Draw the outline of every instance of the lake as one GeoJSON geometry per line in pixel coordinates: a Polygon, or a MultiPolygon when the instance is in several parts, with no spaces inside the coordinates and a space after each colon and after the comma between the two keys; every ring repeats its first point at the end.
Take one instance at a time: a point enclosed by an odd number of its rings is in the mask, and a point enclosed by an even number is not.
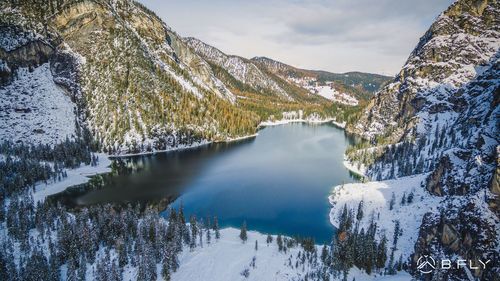
{"type": "Polygon", "coordinates": [[[356,181],[342,163],[344,151],[353,140],[340,129],[330,124],[317,125],[297,123],[267,127],[261,130],[256,138],[230,143],[216,143],[192,149],[142,156],[131,157],[117,162],[114,174],[105,176],[105,187],[72,194],[69,200],[71,204],[82,205],[109,202],[124,202],[158,200],[162,198],[169,198],[174,201],[172,206],[178,208],[182,203],[186,217],[193,214],[200,218],[217,216],[221,227],[230,226],[239,227],[245,219],[249,229],[272,234],[280,233],[291,236],[314,237],[317,243],[328,243],[331,239],[334,229],[329,220],[329,209],[328,195],[334,185],[356,181]]]}

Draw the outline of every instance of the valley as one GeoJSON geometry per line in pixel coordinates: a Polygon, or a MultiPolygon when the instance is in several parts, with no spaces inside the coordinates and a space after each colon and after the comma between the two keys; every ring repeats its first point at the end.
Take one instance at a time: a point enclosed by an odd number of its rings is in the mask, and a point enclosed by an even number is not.
{"type": "Polygon", "coordinates": [[[183,37],[143,4],[130,0],[57,0],[41,1],[11,0],[0,4],[0,280],[333,280],[496,280],[500,274],[500,187],[499,166],[500,4],[494,0],[457,0],[434,20],[395,77],[354,71],[343,73],[304,69],[263,56],[247,57],[227,53],[195,37],[183,37]],[[487,266],[422,271],[420,260],[428,255],[437,260],[489,262],[487,266]]]}

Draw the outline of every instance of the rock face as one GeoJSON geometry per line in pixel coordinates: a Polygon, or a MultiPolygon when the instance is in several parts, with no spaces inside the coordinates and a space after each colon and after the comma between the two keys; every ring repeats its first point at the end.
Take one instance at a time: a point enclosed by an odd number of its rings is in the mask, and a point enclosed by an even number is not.
{"type": "Polygon", "coordinates": [[[103,150],[116,154],[169,149],[173,147],[190,145],[199,142],[232,138],[254,133],[259,120],[257,115],[239,106],[235,97],[222,81],[215,77],[209,64],[182,41],[180,37],[153,13],[134,1],[122,0],[77,1],[73,0],[53,1],[48,5],[23,0],[2,2],[0,8],[0,73],[1,83],[5,85],[12,83],[18,71],[24,68],[35,69],[45,63],[49,63],[54,82],[66,89],[78,107],[81,125],[88,128],[103,150]]]}
{"type": "Polygon", "coordinates": [[[450,119],[463,109],[465,100],[460,95],[460,89],[483,73],[493,63],[492,59],[498,51],[499,46],[498,35],[499,31],[498,6],[497,1],[458,1],[440,16],[421,39],[419,43],[394,81],[381,90],[371,102],[358,122],[347,127],[350,131],[371,139],[376,136],[385,136],[393,141],[398,141],[416,134],[425,134],[431,127],[434,122],[433,117],[437,114],[447,112],[451,113],[450,119]]]}
{"type": "Polygon", "coordinates": [[[224,69],[235,78],[242,83],[246,84],[258,91],[262,91],[275,94],[289,100],[293,100],[293,98],[271,77],[260,69],[260,68],[251,61],[242,57],[226,54],[216,48],[205,43],[195,38],[190,37],[183,40],[199,54],[210,62],[224,69]]]}
{"type": "MultiPolygon", "coordinates": [[[[381,90],[372,100],[358,121],[348,126],[348,130],[370,140],[377,145],[376,153],[368,163],[368,174],[373,178],[379,179],[396,178],[400,176],[430,172],[423,185],[430,193],[443,198],[437,213],[428,213],[423,220],[419,237],[410,266],[413,273],[423,279],[431,280],[446,279],[468,279],[464,270],[436,271],[427,275],[420,275],[415,263],[421,255],[429,254],[436,258],[447,258],[453,260],[458,257],[475,261],[482,260],[499,261],[500,229],[498,182],[500,131],[499,133],[500,107],[500,4],[496,1],[478,0],[474,1],[457,1],[441,14],[423,37],[394,81],[381,90]]],[[[494,280],[500,275],[500,268],[497,264],[483,269],[473,270],[471,274],[483,280],[494,280]]],[[[363,161],[365,152],[354,151],[350,157],[363,161]]]]}

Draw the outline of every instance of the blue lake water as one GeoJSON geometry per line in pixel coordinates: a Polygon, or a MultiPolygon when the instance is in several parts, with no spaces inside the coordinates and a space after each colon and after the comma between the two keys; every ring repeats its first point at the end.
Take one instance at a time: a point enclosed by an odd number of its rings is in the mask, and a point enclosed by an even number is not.
{"type": "Polygon", "coordinates": [[[194,149],[128,158],[122,165],[126,167],[127,173],[120,173],[109,177],[106,187],[81,194],[73,198],[74,203],[81,205],[109,202],[145,201],[168,197],[172,199],[177,198],[172,205],[177,208],[183,205],[186,216],[193,214],[200,218],[217,216],[222,227],[229,226],[239,227],[245,219],[249,229],[272,234],[280,233],[291,236],[314,237],[317,243],[329,242],[334,230],[329,221],[329,209],[328,195],[334,185],[356,181],[342,163],[344,151],[351,140],[342,130],[330,125],[314,125],[295,123],[263,128],[256,138],[228,144],[221,143],[204,146],[194,149]]]}

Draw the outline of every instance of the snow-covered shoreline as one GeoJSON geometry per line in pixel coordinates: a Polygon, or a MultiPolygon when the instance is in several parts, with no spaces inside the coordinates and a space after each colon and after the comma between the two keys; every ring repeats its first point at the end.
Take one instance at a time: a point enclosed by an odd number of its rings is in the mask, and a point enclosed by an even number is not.
{"type": "Polygon", "coordinates": [[[365,178],[368,179],[368,178],[366,175],[366,170],[363,164],[360,168],[356,167],[353,163],[348,160],[347,159],[345,155],[344,154],[344,159],[343,164],[345,168],[346,168],[353,173],[365,178]]]}
{"type": "Polygon", "coordinates": [[[183,145],[174,147],[170,147],[166,149],[161,150],[147,151],[135,153],[117,154],[110,155],[108,156],[112,159],[119,158],[123,158],[136,156],[149,155],[153,155],[161,153],[176,151],[180,151],[199,147],[213,143],[212,141],[199,141],[201,142],[196,142],[190,145],[183,145]]]}
{"type": "Polygon", "coordinates": [[[300,123],[317,124],[321,124],[325,123],[334,122],[334,118],[329,118],[325,119],[284,119],[273,121],[264,121],[259,124],[258,127],[259,128],[274,126],[283,125],[293,123],[300,123]]]}
{"type": "Polygon", "coordinates": [[[346,124],[347,124],[345,121],[341,123],[340,123],[336,121],[334,119],[331,123],[338,127],[342,129],[345,129],[346,128],[346,124]]]}
{"type": "Polygon", "coordinates": [[[252,134],[239,137],[231,138],[225,139],[227,140],[219,141],[215,141],[215,143],[226,143],[237,142],[243,140],[257,137],[260,134],[256,133],[254,134],[252,134]]]}
{"type": "Polygon", "coordinates": [[[99,160],[97,166],[86,165],[73,169],[66,169],[67,177],[59,181],[54,182],[50,179],[47,184],[43,183],[38,183],[35,187],[35,191],[33,195],[34,202],[40,202],[45,200],[49,196],[63,191],[72,186],[83,184],[89,181],[91,177],[100,174],[111,172],[110,163],[111,165],[111,160],[107,154],[101,153],[97,153],[99,160]]]}

